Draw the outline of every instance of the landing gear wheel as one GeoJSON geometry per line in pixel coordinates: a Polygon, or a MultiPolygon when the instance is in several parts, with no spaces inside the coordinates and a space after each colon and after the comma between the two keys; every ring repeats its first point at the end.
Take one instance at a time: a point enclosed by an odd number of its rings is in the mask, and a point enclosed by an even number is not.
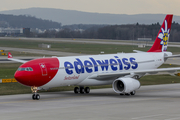
{"type": "Polygon", "coordinates": [[[126,96],[130,96],[130,94],[129,93],[125,93],[126,96]]]}
{"type": "Polygon", "coordinates": [[[79,93],[79,88],[77,87],[74,88],[74,92],[75,94],[79,93]]]}
{"type": "Polygon", "coordinates": [[[40,99],[40,95],[38,94],[33,94],[32,97],[33,100],[39,100],[40,99]]]}
{"type": "Polygon", "coordinates": [[[135,95],[136,91],[133,91],[129,93],[132,95],[135,95]]]}
{"type": "Polygon", "coordinates": [[[36,94],[36,100],[39,100],[40,99],[40,95],[38,94],[36,94]]]}
{"type": "Polygon", "coordinates": [[[122,96],[124,96],[124,94],[122,93],[119,94],[122,96]]]}
{"type": "Polygon", "coordinates": [[[84,94],[84,87],[80,87],[80,93],[83,94],[84,94]]]}
{"type": "Polygon", "coordinates": [[[88,87],[85,88],[85,93],[89,94],[88,93],[90,92],[90,88],[88,87]]]}
{"type": "Polygon", "coordinates": [[[38,87],[32,86],[31,89],[33,94],[32,97],[33,100],[39,100],[40,99],[40,95],[38,94],[37,93],[38,87]]]}
{"type": "Polygon", "coordinates": [[[34,93],[32,96],[33,101],[34,100],[36,99],[36,95],[34,93]]]}

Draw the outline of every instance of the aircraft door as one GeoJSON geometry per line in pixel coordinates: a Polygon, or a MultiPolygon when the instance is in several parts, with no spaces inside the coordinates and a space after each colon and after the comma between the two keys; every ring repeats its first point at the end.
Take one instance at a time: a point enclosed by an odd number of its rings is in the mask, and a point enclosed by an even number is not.
{"type": "Polygon", "coordinates": [[[79,75],[82,71],[82,67],[79,62],[74,62],[75,68],[75,70],[79,75]]]}
{"type": "Polygon", "coordinates": [[[155,66],[158,66],[158,60],[156,56],[154,54],[153,56],[155,64],[155,66]]]}

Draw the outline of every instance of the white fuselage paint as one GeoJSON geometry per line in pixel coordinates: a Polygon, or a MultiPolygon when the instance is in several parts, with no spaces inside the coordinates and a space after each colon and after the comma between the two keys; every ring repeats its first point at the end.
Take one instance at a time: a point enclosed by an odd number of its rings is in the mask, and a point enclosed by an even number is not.
{"type": "MultiPolygon", "coordinates": [[[[160,66],[164,63],[164,54],[163,52],[155,53],[141,52],[143,53],[125,53],[117,54],[97,55],[82,56],[64,57],[57,57],[57,58],[59,61],[60,65],[58,69],[58,71],[54,78],[51,81],[44,85],[39,88],[42,89],[48,89],[53,87],[64,86],[68,86],[73,85],[82,86],[101,85],[112,84],[112,83],[114,80],[113,79],[109,80],[104,80],[88,79],[88,77],[94,74],[105,73],[110,73],[114,72],[114,73],[127,71],[132,72],[138,70],[154,69],[159,67],[160,66]],[[84,70],[83,72],[85,73],[81,73],[82,71],[78,74],[75,69],[74,63],[78,63],[77,59],[81,60],[82,64],[83,63],[84,70]],[[74,68],[68,68],[68,70],[73,72],[73,74],[68,74],[64,65],[65,63],[66,62],[72,63],[73,67],[74,68]],[[105,67],[103,72],[102,67],[97,61],[97,60],[104,61],[106,60],[106,63],[108,60],[108,68],[106,64],[107,69],[105,67]],[[125,61],[130,63],[130,68],[127,70],[124,68],[128,66],[129,65],[125,65],[122,61],[123,57],[124,58],[128,59],[128,61],[125,61]],[[120,71],[120,66],[118,61],[117,59],[120,59],[122,63],[123,67],[120,71]],[[96,62],[97,66],[95,66],[90,58],[93,58],[96,62]],[[84,61],[88,61],[92,63],[92,65],[88,64],[84,65],[84,61]],[[134,63],[130,62],[129,58],[134,58],[133,62],[136,62],[134,63]],[[114,59],[113,63],[112,61],[113,64],[110,64],[110,59],[114,59]],[[88,70],[93,71],[91,72],[87,72],[87,70],[85,68],[86,66],[88,70]],[[116,69],[118,70],[113,70],[112,67],[116,69]],[[137,62],[138,66],[134,64],[136,64],[137,62]],[[134,67],[135,69],[131,68],[134,67]],[[115,63],[117,62],[118,64],[115,63]]],[[[79,65],[76,67],[80,69],[82,67],[79,65]]]]}

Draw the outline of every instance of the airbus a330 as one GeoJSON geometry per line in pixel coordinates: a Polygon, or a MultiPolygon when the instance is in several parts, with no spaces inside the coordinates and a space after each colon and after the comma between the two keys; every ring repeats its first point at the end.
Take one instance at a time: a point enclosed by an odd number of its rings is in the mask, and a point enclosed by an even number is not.
{"type": "Polygon", "coordinates": [[[8,55],[8,59],[23,63],[17,70],[14,76],[17,81],[23,85],[31,87],[33,92],[32,99],[35,100],[40,100],[40,95],[36,92],[39,90],[46,90],[54,87],[65,86],[80,86],[74,88],[74,93],[89,93],[91,89],[87,86],[104,85],[112,84],[113,90],[117,93],[121,95],[135,95],[135,91],[140,88],[140,83],[138,80],[147,73],[155,73],[165,71],[173,72],[174,71],[180,70],[180,67],[170,68],[157,68],[160,66],[169,58],[173,57],[177,57],[180,55],[172,55],[172,53],[167,51],[168,42],[170,33],[173,15],[167,15],[165,18],[154,43],[152,47],[146,52],[139,51],[137,50],[133,50],[137,53],[121,53],[115,54],[93,55],[82,56],[64,57],[59,57],[45,58],[35,59],[30,61],[26,61],[15,59],[12,56],[10,52],[8,55]]]}

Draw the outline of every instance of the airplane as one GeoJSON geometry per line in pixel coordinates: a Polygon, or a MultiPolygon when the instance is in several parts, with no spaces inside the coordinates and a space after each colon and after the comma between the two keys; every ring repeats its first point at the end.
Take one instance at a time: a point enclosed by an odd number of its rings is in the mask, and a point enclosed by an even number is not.
{"type": "Polygon", "coordinates": [[[107,85],[112,84],[112,87],[115,92],[121,95],[135,95],[136,91],[141,86],[138,80],[147,73],[154,74],[160,72],[174,72],[180,69],[180,67],[168,68],[157,68],[160,66],[169,58],[175,57],[179,57],[180,55],[172,55],[172,53],[167,51],[168,42],[170,33],[173,15],[167,14],[165,18],[157,36],[154,43],[150,49],[146,52],[134,50],[135,53],[123,53],[111,54],[95,55],[77,56],[61,57],[41,58],[27,61],[16,59],[12,57],[11,53],[8,53],[8,59],[11,60],[23,63],[17,70],[14,76],[17,81],[23,85],[31,87],[33,93],[32,98],[34,100],[40,100],[40,95],[36,92],[39,90],[46,90],[54,87],[65,86],[80,86],[74,88],[74,93],[90,93],[90,88],[83,86],[88,86],[107,85]]]}

